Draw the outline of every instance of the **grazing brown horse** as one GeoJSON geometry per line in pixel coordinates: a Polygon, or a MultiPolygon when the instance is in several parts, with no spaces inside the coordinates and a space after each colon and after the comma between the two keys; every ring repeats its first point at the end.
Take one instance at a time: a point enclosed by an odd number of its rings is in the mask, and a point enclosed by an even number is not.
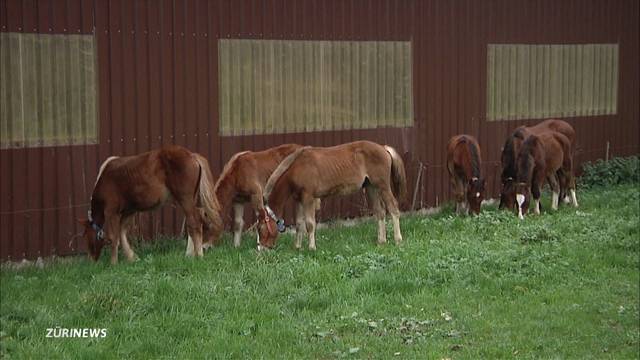
{"type": "Polygon", "coordinates": [[[297,228],[295,245],[299,250],[305,229],[309,237],[309,250],[315,250],[315,200],[335,195],[349,195],[364,188],[370,204],[378,221],[378,244],[386,243],[385,208],[390,213],[393,221],[395,242],[399,244],[402,240],[399,224],[399,211],[396,197],[403,197],[406,193],[406,178],[403,160],[393,148],[366,141],[357,141],[328,148],[310,147],[301,148],[283,160],[271,176],[266,186],[264,195],[265,209],[260,212],[258,227],[258,250],[274,247],[278,232],[284,231],[284,222],[281,218],[286,200],[292,197],[296,202],[296,224],[297,228]]]}
{"type": "Polygon", "coordinates": [[[474,137],[467,135],[456,135],[449,140],[447,148],[447,167],[456,202],[456,213],[467,212],[470,210],[473,214],[480,214],[481,204],[485,195],[485,181],[481,173],[481,155],[480,148],[477,141],[474,137]]]}
{"type": "MultiPolygon", "coordinates": [[[[228,161],[215,185],[214,189],[221,211],[225,211],[228,207],[232,206],[234,214],[234,246],[239,248],[241,241],[241,235],[244,224],[244,205],[249,201],[256,214],[263,209],[263,190],[269,177],[284,158],[302,146],[295,144],[286,144],[258,152],[246,151],[236,154],[228,161]]],[[[212,243],[217,243],[219,238],[214,238],[212,243]]],[[[214,245],[208,242],[205,247],[214,245]]]]}
{"type": "Polygon", "coordinates": [[[540,214],[540,194],[546,178],[553,192],[552,203],[552,208],[557,210],[560,188],[558,176],[567,178],[563,180],[569,186],[575,207],[577,203],[575,195],[575,182],[573,176],[573,168],[570,141],[563,134],[556,132],[547,132],[539,135],[530,135],[523,143],[519,151],[516,162],[516,172],[515,183],[512,188],[513,193],[506,196],[516,197],[519,218],[523,219],[528,210],[531,194],[534,200],[534,210],[535,214],[540,214]]]}
{"type": "Polygon", "coordinates": [[[84,236],[87,242],[90,257],[97,261],[105,244],[111,244],[111,264],[117,263],[118,255],[118,248],[121,242],[126,257],[130,261],[135,260],[135,255],[128,242],[126,235],[127,230],[135,213],[159,208],[171,198],[185,213],[189,241],[186,252],[188,256],[203,256],[202,245],[203,231],[207,237],[220,232],[222,228],[217,201],[213,193],[212,177],[208,163],[205,158],[182,147],[170,145],[162,148],[134,156],[118,157],[110,157],[101,166],[91,198],[91,206],[87,220],[80,220],[84,227],[84,236]]]}
{"type": "MultiPolygon", "coordinates": [[[[575,141],[575,131],[570,124],[564,121],[555,119],[547,119],[533,126],[528,127],[524,126],[519,127],[507,138],[503,147],[501,157],[502,169],[501,178],[502,188],[499,208],[511,208],[515,209],[515,198],[506,196],[507,193],[512,194],[514,182],[516,175],[516,161],[520,147],[525,140],[531,135],[539,135],[548,132],[557,132],[563,134],[569,140],[571,148],[570,154],[573,154],[573,145],[575,141]]],[[[565,200],[565,190],[570,184],[561,184],[560,198],[565,200]]]]}

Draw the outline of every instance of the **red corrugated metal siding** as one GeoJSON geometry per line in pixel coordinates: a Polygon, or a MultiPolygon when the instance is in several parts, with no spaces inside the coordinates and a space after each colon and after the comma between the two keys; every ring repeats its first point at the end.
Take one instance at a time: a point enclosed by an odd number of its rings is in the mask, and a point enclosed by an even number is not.
{"type": "MultiPolygon", "coordinates": [[[[486,45],[490,43],[620,43],[618,115],[568,118],[577,131],[577,163],[604,157],[608,141],[611,156],[639,153],[639,53],[638,42],[639,5],[637,1],[519,1],[501,0],[481,2],[471,0],[439,1],[348,0],[344,1],[245,0],[241,1],[134,1],[116,0],[18,1],[0,0],[0,26],[2,32],[71,33],[95,34],[97,41],[100,144],[0,150],[0,259],[16,259],[77,252],[71,238],[79,230],[74,219],[84,216],[99,164],[110,155],[134,154],[169,143],[182,144],[209,157],[215,176],[234,153],[246,149],[259,150],[287,142],[327,146],[362,138],[394,145],[407,159],[410,204],[420,163],[426,165],[419,187],[418,205],[433,206],[450,198],[449,183],[444,165],[446,140],[457,132],[477,135],[485,162],[483,166],[490,187],[489,196],[498,195],[499,152],[506,135],[516,127],[539,120],[486,122],[486,45]],[[415,125],[410,129],[376,129],[227,137],[218,137],[218,42],[219,38],[342,40],[411,40],[413,51],[413,94],[415,125]]],[[[170,208],[140,217],[141,232],[150,236],[161,232],[176,233],[183,217],[170,208]]],[[[326,200],[319,218],[362,214],[363,197],[356,195],[345,199],[326,200]]]]}

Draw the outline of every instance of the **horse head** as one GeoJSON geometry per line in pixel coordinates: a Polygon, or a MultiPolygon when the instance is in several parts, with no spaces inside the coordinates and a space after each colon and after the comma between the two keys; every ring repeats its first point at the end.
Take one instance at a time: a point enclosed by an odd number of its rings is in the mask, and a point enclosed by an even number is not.
{"type": "Polygon", "coordinates": [[[278,218],[268,206],[258,210],[258,223],[257,227],[258,237],[258,251],[274,248],[279,232],[284,232],[284,221],[278,218]]]}
{"type": "Polygon", "coordinates": [[[88,252],[89,250],[88,257],[95,261],[99,259],[102,249],[107,243],[104,232],[102,228],[92,221],[87,219],[78,219],[79,223],[83,226],[84,230],[83,233],[83,237],[87,244],[88,252]]]}
{"type": "Polygon", "coordinates": [[[503,181],[500,196],[500,200],[499,209],[505,209],[503,208],[511,209],[515,209],[515,193],[514,180],[512,177],[508,177],[503,181]]]}
{"type": "Polygon", "coordinates": [[[475,214],[479,214],[480,212],[481,204],[485,197],[485,179],[474,177],[469,180],[469,184],[467,187],[467,192],[466,196],[470,207],[470,211],[475,214]]]}

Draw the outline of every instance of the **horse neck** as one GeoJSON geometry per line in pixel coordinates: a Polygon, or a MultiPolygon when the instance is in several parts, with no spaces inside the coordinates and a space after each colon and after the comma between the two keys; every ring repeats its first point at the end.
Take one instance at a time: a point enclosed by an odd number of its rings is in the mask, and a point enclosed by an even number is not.
{"type": "Polygon", "coordinates": [[[231,204],[234,197],[235,197],[236,191],[235,187],[230,178],[230,174],[225,174],[225,176],[219,179],[215,187],[215,194],[219,204],[220,209],[224,209],[228,208],[231,204]]]}
{"type": "Polygon", "coordinates": [[[90,210],[91,213],[90,218],[91,221],[99,226],[103,226],[105,222],[104,206],[104,202],[101,196],[97,195],[95,189],[91,197],[90,210]]]}
{"type": "Polygon", "coordinates": [[[481,174],[479,164],[480,163],[479,156],[474,144],[468,141],[467,140],[467,145],[469,157],[470,173],[471,177],[480,178],[481,174]]]}
{"type": "Polygon", "coordinates": [[[527,153],[520,154],[518,158],[517,171],[517,182],[524,182],[530,184],[532,179],[533,171],[535,165],[535,161],[533,152],[525,152],[527,153]]]}
{"type": "Polygon", "coordinates": [[[503,181],[509,177],[515,177],[517,171],[517,167],[516,160],[517,162],[516,140],[514,136],[510,136],[505,143],[502,154],[503,171],[502,176],[503,181]]]}
{"type": "Polygon", "coordinates": [[[284,208],[286,201],[290,196],[287,177],[288,177],[288,173],[283,173],[277,181],[269,195],[268,201],[267,203],[275,213],[275,214],[279,216],[283,216],[284,208]]]}

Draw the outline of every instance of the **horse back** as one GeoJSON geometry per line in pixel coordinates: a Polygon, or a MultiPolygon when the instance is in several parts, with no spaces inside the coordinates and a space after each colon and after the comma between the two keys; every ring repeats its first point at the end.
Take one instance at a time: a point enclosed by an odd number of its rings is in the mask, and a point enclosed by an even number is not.
{"type": "Polygon", "coordinates": [[[475,176],[480,177],[479,170],[481,159],[481,153],[479,145],[477,141],[473,136],[463,134],[454,136],[449,141],[447,147],[447,167],[451,175],[457,175],[461,177],[470,178],[475,176]]]}
{"type": "Polygon", "coordinates": [[[568,140],[571,145],[575,140],[575,131],[571,125],[567,122],[562,120],[556,119],[548,119],[528,128],[530,132],[536,135],[539,135],[549,131],[557,132],[563,134],[568,140]]]}
{"type": "Polygon", "coordinates": [[[538,136],[544,149],[546,167],[546,173],[551,173],[556,171],[562,167],[567,157],[571,155],[571,144],[568,138],[561,133],[553,131],[555,132],[550,132],[544,133],[538,136]]]}
{"type": "Polygon", "coordinates": [[[103,201],[114,208],[126,209],[140,211],[151,209],[160,205],[171,196],[178,197],[187,195],[195,197],[200,172],[199,167],[191,152],[184,148],[173,145],[135,155],[116,158],[109,162],[97,182],[93,192],[92,199],[103,201]]]}
{"type": "Polygon", "coordinates": [[[252,187],[257,183],[260,187],[264,187],[269,178],[281,162],[288,156],[303,146],[296,144],[284,144],[279,146],[256,152],[248,151],[242,154],[236,161],[233,174],[240,191],[247,190],[252,187]]]}

